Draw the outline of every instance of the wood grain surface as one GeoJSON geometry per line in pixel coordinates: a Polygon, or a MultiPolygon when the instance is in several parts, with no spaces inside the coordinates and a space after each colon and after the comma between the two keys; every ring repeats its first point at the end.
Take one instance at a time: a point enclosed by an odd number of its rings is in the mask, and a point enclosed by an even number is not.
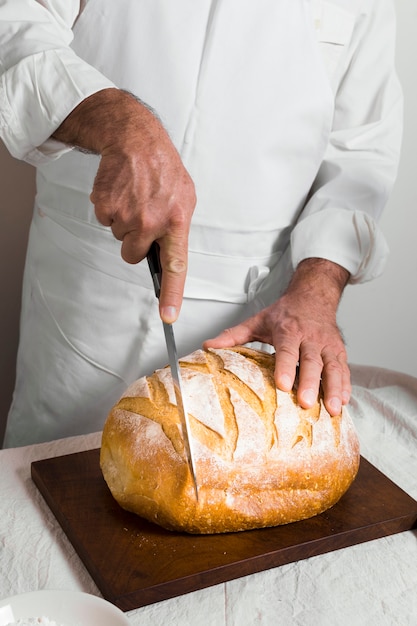
{"type": "Polygon", "coordinates": [[[417,527],[417,502],[362,457],[357,478],[346,494],[335,506],[319,516],[295,523],[273,528],[218,535],[189,535],[167,531],[121,509],[113,498],[104,481],[99,465],[99,449],[34,462],[31,467],[33,480],[106,600],[125,611],[264,570],[417,527]]]}

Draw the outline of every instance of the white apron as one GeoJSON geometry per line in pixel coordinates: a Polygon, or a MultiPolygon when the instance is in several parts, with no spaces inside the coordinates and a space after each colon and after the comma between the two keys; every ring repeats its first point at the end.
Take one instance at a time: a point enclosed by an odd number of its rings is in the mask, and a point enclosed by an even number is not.
{"type": "MultiPolygon", "coordinates": [[[[333,110],[331,85],[317,43],[310,0],[152,0],[89,0],[74,29],[73,50],[120,86],[140,96],[159,113],[195,183],[198,201],[190,234],[189,269],[183,306],[175,331],[180,356],[201,346],[202,341],[235,324],[280,295],[289,277],[288,239],[322,160],[330,132],[333,110]]],[[[109,410],[130,381],[166,364],[167,358],[162,328],[146,262],[132,267],[120,258],[120,246],[109,230],[97,223],[89,197],[99,159],[74,151],[38,168],[38,190],[26,265],[17,382],[4,445],[11,446],[100,430],[109,410]]]]}

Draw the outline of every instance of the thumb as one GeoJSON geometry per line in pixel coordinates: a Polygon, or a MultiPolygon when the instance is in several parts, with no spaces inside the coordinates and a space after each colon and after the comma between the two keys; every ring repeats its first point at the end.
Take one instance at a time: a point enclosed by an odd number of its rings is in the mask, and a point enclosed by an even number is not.
{"type": "Polygon", "coordinates": [[[226,329],[214,338],[205,341],[203,344],[203,349],[214,348],[227,348],[245,344],[252,340],[249,328],[245,324],[241,324],[234,327],[226,329]]]}

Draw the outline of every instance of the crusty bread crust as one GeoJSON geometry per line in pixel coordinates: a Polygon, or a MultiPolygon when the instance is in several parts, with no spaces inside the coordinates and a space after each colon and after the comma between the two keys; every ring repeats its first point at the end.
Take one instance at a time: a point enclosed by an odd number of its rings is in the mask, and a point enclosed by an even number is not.
{"type": "Polygon", "coordinates": [[[296,404],[294,392],[286,393],[276,389],[274,382],[274,355],[243,347],[224,350],[196,351],[180,362],[191,427],[199,491],[197,500],[185,456],[174,392],[169,368],[158,370],[150,377],[143,377],[131,385],[109,414],[102,436],[101,466],[104,477],[114,497],[122,507],[168,529],[193,533],[220,533],[280,525],[314,516],[334,505],[346,491],[356,476],[359,465],[359,443],[353,424],[345,407],[338,417],[330,417],[320,397],[312,409],[306,411],[296,404]]]}

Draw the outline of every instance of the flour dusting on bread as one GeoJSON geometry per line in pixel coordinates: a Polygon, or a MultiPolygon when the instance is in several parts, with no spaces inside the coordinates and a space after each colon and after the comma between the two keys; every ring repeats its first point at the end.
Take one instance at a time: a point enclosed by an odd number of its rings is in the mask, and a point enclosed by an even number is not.
{"type": "Polygon", "coordinates": [[[274,381],[274,355],[243,347],[219,350],[198,350],[180,361],[184,389],[189,414],[199,493],[197,501],[185,454],[179,417],[169,366],[133,383],[109,414],[103,433],[101,455],[101,468],[110,490],[121,506],[166,528],[194,533],[229,532],[288,523],[318,514],[336,503],[354,480],[359,466],[359,444],[355,429],[346,408],[339,416],[330,417],[320,397],[312,409],[306,410],[297,405],[295,392],[286,393],[276,389],[274,381]]]}

